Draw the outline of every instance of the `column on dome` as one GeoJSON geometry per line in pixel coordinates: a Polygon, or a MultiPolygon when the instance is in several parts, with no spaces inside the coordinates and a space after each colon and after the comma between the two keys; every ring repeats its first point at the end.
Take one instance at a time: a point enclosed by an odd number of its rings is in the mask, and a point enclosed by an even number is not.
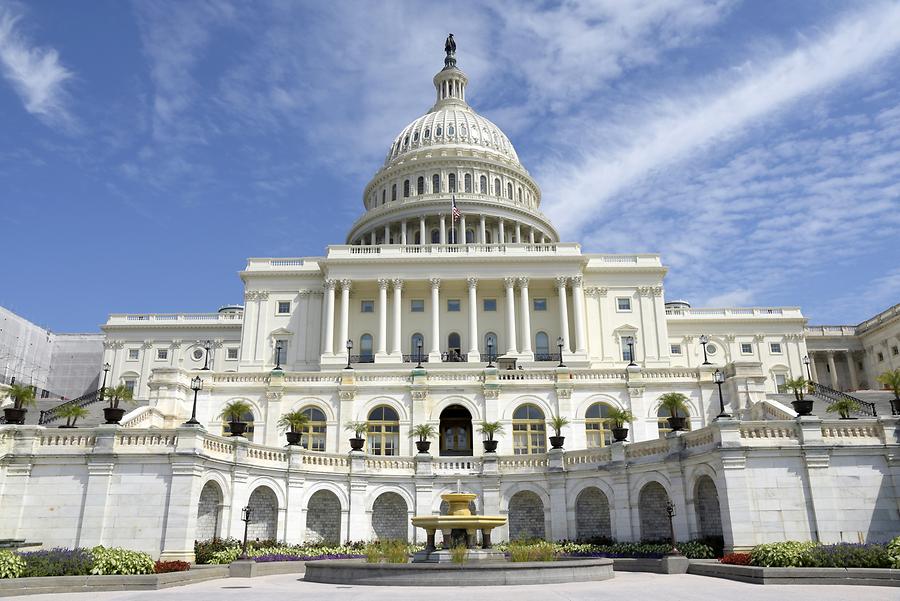
{"type": "Polygon", "coordinates": [[[480,223],[479,238],[478,242],[482,244],[486,244],[486,220],[483,214],[480,217],[480,223]]]}
{"type": "Polygon", "coordinates": [[[429,362],[440,362],[441,358],[440,345],[440,306],[439,293],[441,280],[438,278],[430,278],[431,288],[432,331],[431,338],[431,349],[429,353],[429,362]]]}
{"type": "Polygon", "coordinates": [[[444,214],[440,214],[440,234],[439,236],[440,244],[443,245],[447,244],[446,219],[444,214]]]}
{"type": "Polygon", "coordinates": [[[583,284],[581,275],[571,278],[575,332],[575,353],[583,356],[587,354],[586,343],[585,312],[585,305],[583,284]]]}
{"type": "Polygon", "coordinates": [[[471,277],[467,278],[468,290],[469,320],[469,339],[468,362],[479,362],[480,360],[478,341],[477,308],[477,278],[471,277]]]}
{"type": "Polygon", "coordinates": [[[407,220],[405,219],[401,221],[400,230],[400,245],[407,245],[407,220]]]}
{"type": "Polygon", "coordinates": [[[533,227],[529,227],[529,240],[530,244],[534,244],[535,242],[535,231],[533,227]]]}
{"type": "Polygon", "coordinates": [[[334,354],[334,316],[335,294],[335,289],[336,281],[327,278],[324,283],[325,291],[324,327],[323,348],[323,354],[330,356],[334,354]]]}
{"type": "Polygon", "coordinates": [[[570,351],[568,320],[567,293],[566,287],[568,278],[564,277],[556,277],[559,301],[559,316],[560,322],[559,329],[560,335],[563,340],[563,351],[567,352],[570,351]]]}
{"type": "Polygon", "coordinates": [[[830,372],[830,387],[835,390],[839,389],[838,388],[838,382],[836,366],[834,358],[834,351],[829,350],[827,353],[827,359],[828,365],[830,372]]]}
{"type": "Polygon", "coordinates": [[[515,224],[515,241],[516,243],[520,243],[522,242],[521,235],[521,225],[518,221],[515,224]]]}
{"type": "Polygon", "coordinates": [[[430,244],[430,236],[426,238],[426,221],[424,216],[420,216],[419,221],[419,229],[420,243],[421,245],[430,244]]]}
{"type": "Polygon", "coordinates": [[[385,355],[387,351],[387,289],[389,285],[389,280],[385,279],[378,279],[379,296],[378,299],[379,322],[378,337],[377,342],[376,357],[380,357],[385,355]]]}
{"type": "Polygon", "coordinates": [[[502,244],[506,242],[505,233],[505,229],[504,220],[500,218],[499,223],[499,237],[498,242],[502,244]]]}
{"type": "Polygon", "coordinates": [[[507,336],[508,344],[506,353],[510,355],[515,355],[518,353],[517,346],[516,321],[515,308],[515,291],[514,293],[515,278],[507,276],[504,280],[506,295],[507,331],[507,336]]]}
{"type": "Polygon", "coordinates": [[[339,344],[343,347],[349,338],[349,310],[351,283],[351,280],[347,279],[343,279],[341,282],[341,304],[340,327],[340,337],[339,344]]]}
{"type": "Polygon", "coordinates": [[[528,287],[529,281],[527,277],[519,277],[520,295],[520,305],[522,332],[521,335],[522,342],[521,347],[521,353],[524,355],[532,355],[531,336],[530,311],[530,304],[528,287]]]}
{"type": "Polygon", "coordinates": [[[383,244],[390,244],[390,224],[385,224],[384,229],[383,244]]]}
{"type": "Polygon", "coordinates": [[[402,342],[401,338],[402,334],[401,322],[402,304],[402,294],[403,280],[399,279],[393,279],[393,338],[391,350],[391,354],[401,358],[402,360],[402,342]]]}
{"type": "Polygon", "coordinates": [[[458,230],[456,231],[455,242],[458,244],[464,244],[467,242],[466,231],[466,217],[463,213],[460,217],[460,222],[458,230]]]}
{"type": "Polygon", "coordinates": [[[376,246],[376,234],[374,228],[370,233],[370,245],[374,246],[375,244],[376,246]]]}

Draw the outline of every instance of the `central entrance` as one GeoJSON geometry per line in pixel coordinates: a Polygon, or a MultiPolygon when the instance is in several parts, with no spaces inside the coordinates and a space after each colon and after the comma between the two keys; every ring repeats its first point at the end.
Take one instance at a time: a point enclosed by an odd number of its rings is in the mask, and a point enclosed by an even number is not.
{"type": "Polygon", "coordinates": [[[465,407],[454,404],[445,408],[440,415],[440,456],[473,456],[472,432],[472,418],[470,413],[465,407]]]}

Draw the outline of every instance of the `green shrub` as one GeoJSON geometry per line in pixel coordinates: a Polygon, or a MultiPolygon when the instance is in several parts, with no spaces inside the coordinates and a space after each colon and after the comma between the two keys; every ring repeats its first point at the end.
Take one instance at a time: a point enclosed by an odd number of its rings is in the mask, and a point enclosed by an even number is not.
{"type": "Polygon", "coordinates": [[[78,548],[74,549],[58,548],[40,550],[20,553],[20,557],[25,561],[26,567],[21,577],[37,577],[86,575],[90,574],[94,561],[89,549],[78,548]]]}
{"type": "Polygon", "coordinates": [[[8,550],[0,550],[0,579],[19,578],[24,570],[26,565],[24,560],[15,553],[8,550]]]}
{"type": "Polygon", "coordinates": [[[367,545],[364,549],[365,558],[367,563],[380,563],[384,557],[381,546],[374,542],[367,545]]]}
{"type": "Polygon", "coordinates": [[[886,547],[888,557],[891,562],[891,567],[895,569],[900,569],[900,536],[897,536],[888,543],[886,547]]]}
{"type": "Polygon", "coordinates": [[[450,548],[451,561],[455,564],[462,564],[466,562],[468,558],[468,549],[463,545],[458,545],[450,548]]]}
{"type": "Polygon", "coordinates": [[[507,545],[510,561],[515,562],[555,561],[560,553],[558,544],[541,540],[533,541],[515,541],[511,542],[507,545]]]}
{"type": "Polygon", "coordinates": [[[146,553],[119,548],[108,548],[101,546],[97,546],[90,550],[94,560],[91,574],[98,575],[127,575],[150,574],[154,572],[155,564],[151,556],[146,553]]]}
{"type": "Polygon", "coordinates": [[[383,557],[387,563],[407,563],[409,556],[409,546],[406,540],[391,540],[387,541],[384,541],[381,545],[383,549],[383,557]]]}
{"type": "Polygon", "coordinates": [[[882,568],[891,568],[891,563],[886,546],[878,544],[863,544],[841,543],[830,545],[821,545],[810,548],[801,554],[799,565],[803,567],[882,568]]]}
{"type": "Polygon", "coordinates": [[[195,541],[194,546],[195,558],[196,564],[203,564],[214,563],[210,561],[215,553],[231,548],[240,548],[241,542],[233,538],[222,539],[217,537],[206,541],[195,541]]]}
{"type": "Polygon", "coordinates": [[[686,541],[688,542],[677,543],[677,547],[682,554],[691,559],[712,559],[716,557],[716,554],[713,548],[709,545],[700,541],[686,541]]]}
{"type": "Polygon", "coordinates": [[[811,542],[786,541],[780,542],[757,545],[751,552],[751,565],[769,567],[797,567],[801,565],[801,556],[807,551],[816,546],[819,543],[811,542]]]}

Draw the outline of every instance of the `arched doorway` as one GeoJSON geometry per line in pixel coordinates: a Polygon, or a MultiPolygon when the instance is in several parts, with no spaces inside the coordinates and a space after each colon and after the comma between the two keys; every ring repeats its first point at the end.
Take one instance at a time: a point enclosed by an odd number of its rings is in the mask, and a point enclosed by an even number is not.
{"type": "Polygon", "coordinates": [[[341,510],[340,501],[334,493],[328,490],[318,490],[310,498],[307,505],[305,543],[326,543],[337,544],[340,538],[340,530],[341,510]]]}
{"type": "Polygon", "coordinates": [[[694,504],[701,538],[722,536],[722,528],[720,508],[717,490],[714,482],[710,477],[704,475],[697,480],[694,504]]]}
{"type": "Polygon", "coordinates": [[[524,540],[545,539],[544,507],[543,502],[537,494],[530,491],[519,491],[510,499],[508,509],[509,541],[524,540]]]}
{"type": "Polygon", "coordinates": [[[374,502],[372,510],[372,527],[377,540],[408,540],[408,509],[406,501],[399,494],[392,492],[384,492],[374,502]]]}
{"type": "Polygon", "coordinates": [[[439,429],[440,435],[440,456],[469,456],[473,455],[472,430],[472,417],[469,411],[463,406],[454,404],[447,407],[441,412],[439,429]]]}
{"type": "Polygon", "coordinates": [[[218,536],[220,507],[222,502],[222,494],[221,489],[218,484],[213,481],[208,481],[203,488],[199,499],[196,532],[195,536],[196,540],[203,541],[210,540],[218,536]]]}
{"type": "Polygon", "coordinates": [[[667,540],[669,534],[669,524],[666,509],[666,504],[669,500],[667,492],[662,485],[652,480],[642,488],[639,494],[639,509],[641,540],[645,542],[655,542],[667,540]]]}

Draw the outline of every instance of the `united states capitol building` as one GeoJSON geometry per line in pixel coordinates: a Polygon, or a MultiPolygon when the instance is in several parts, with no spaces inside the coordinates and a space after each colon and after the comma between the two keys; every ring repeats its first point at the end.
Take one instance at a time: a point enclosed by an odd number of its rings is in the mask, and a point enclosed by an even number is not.
{"type": "Polygon", "coordinates": [[[312,258],[250,258],[241,272],[245,302],[207,314],[113,314],[103,327],[107,385],[126,384],[139,402],[116,427],[0,426],[0,535],[41,541],[48,546],[123,545],[172,559],[193,558],[193,540],[242,534],[241,508],[253,507],[250,538],[302,541],[424,537],[410,526],[410,516],[441,512],[440,495],[457,485],[477,494],[476,512],[509,517],[496,537],[658,539],[668,536],[667,500],[674,501],[679,540],[721,535],[730,550],[775,540],[874,541],[897,535],[900,470],[898,418],[874,403],[849,421],[824,412],[825,398],[817,398],[815,416],[797,419],[784,386],[788,378],[808,375],[832,392],[873,387],[875,375],[899,365],[897,307],[871,326],[868,337],[838,328],[812,330],[798,307],[699,309],[666,296],[664,262],[655,254],[588,254],[576,242],[565,242],[541,209],[541,191],[504,133],[467,103],[469,78],[456,65],[455,46],[434,78],[435,104],[389,140],[385,161],[362,192],[364,212],[349,228],[345,241],[312,258]],[[658,397],[673,391],[689,398],[688,430],[672,433],[658,397]],[[276,423],[286,411],[303,410],[311,420],[299,446],[288,446],[276,423]],[[233,399],[250,403],[246,437],[232,437],[220,412],[233,399]],[[625,408],[635,415],[625,442],[613,442],[608,411],[625,408]],[[504,427],[496,453],[485,453],[478,425],[497,421],[504,427]],[[417,453],[411,429],[429,423],[438,430],[429,453],[417,453]],[[351,452],[347,422],[367,422],[364,450],[351,452]],[[564,448],[549,448],[552,417],[566,417],[564,448]],[[190,381],[200,375],[196,414],[203,427],[185,427],[195,394],[190,381]]]}

